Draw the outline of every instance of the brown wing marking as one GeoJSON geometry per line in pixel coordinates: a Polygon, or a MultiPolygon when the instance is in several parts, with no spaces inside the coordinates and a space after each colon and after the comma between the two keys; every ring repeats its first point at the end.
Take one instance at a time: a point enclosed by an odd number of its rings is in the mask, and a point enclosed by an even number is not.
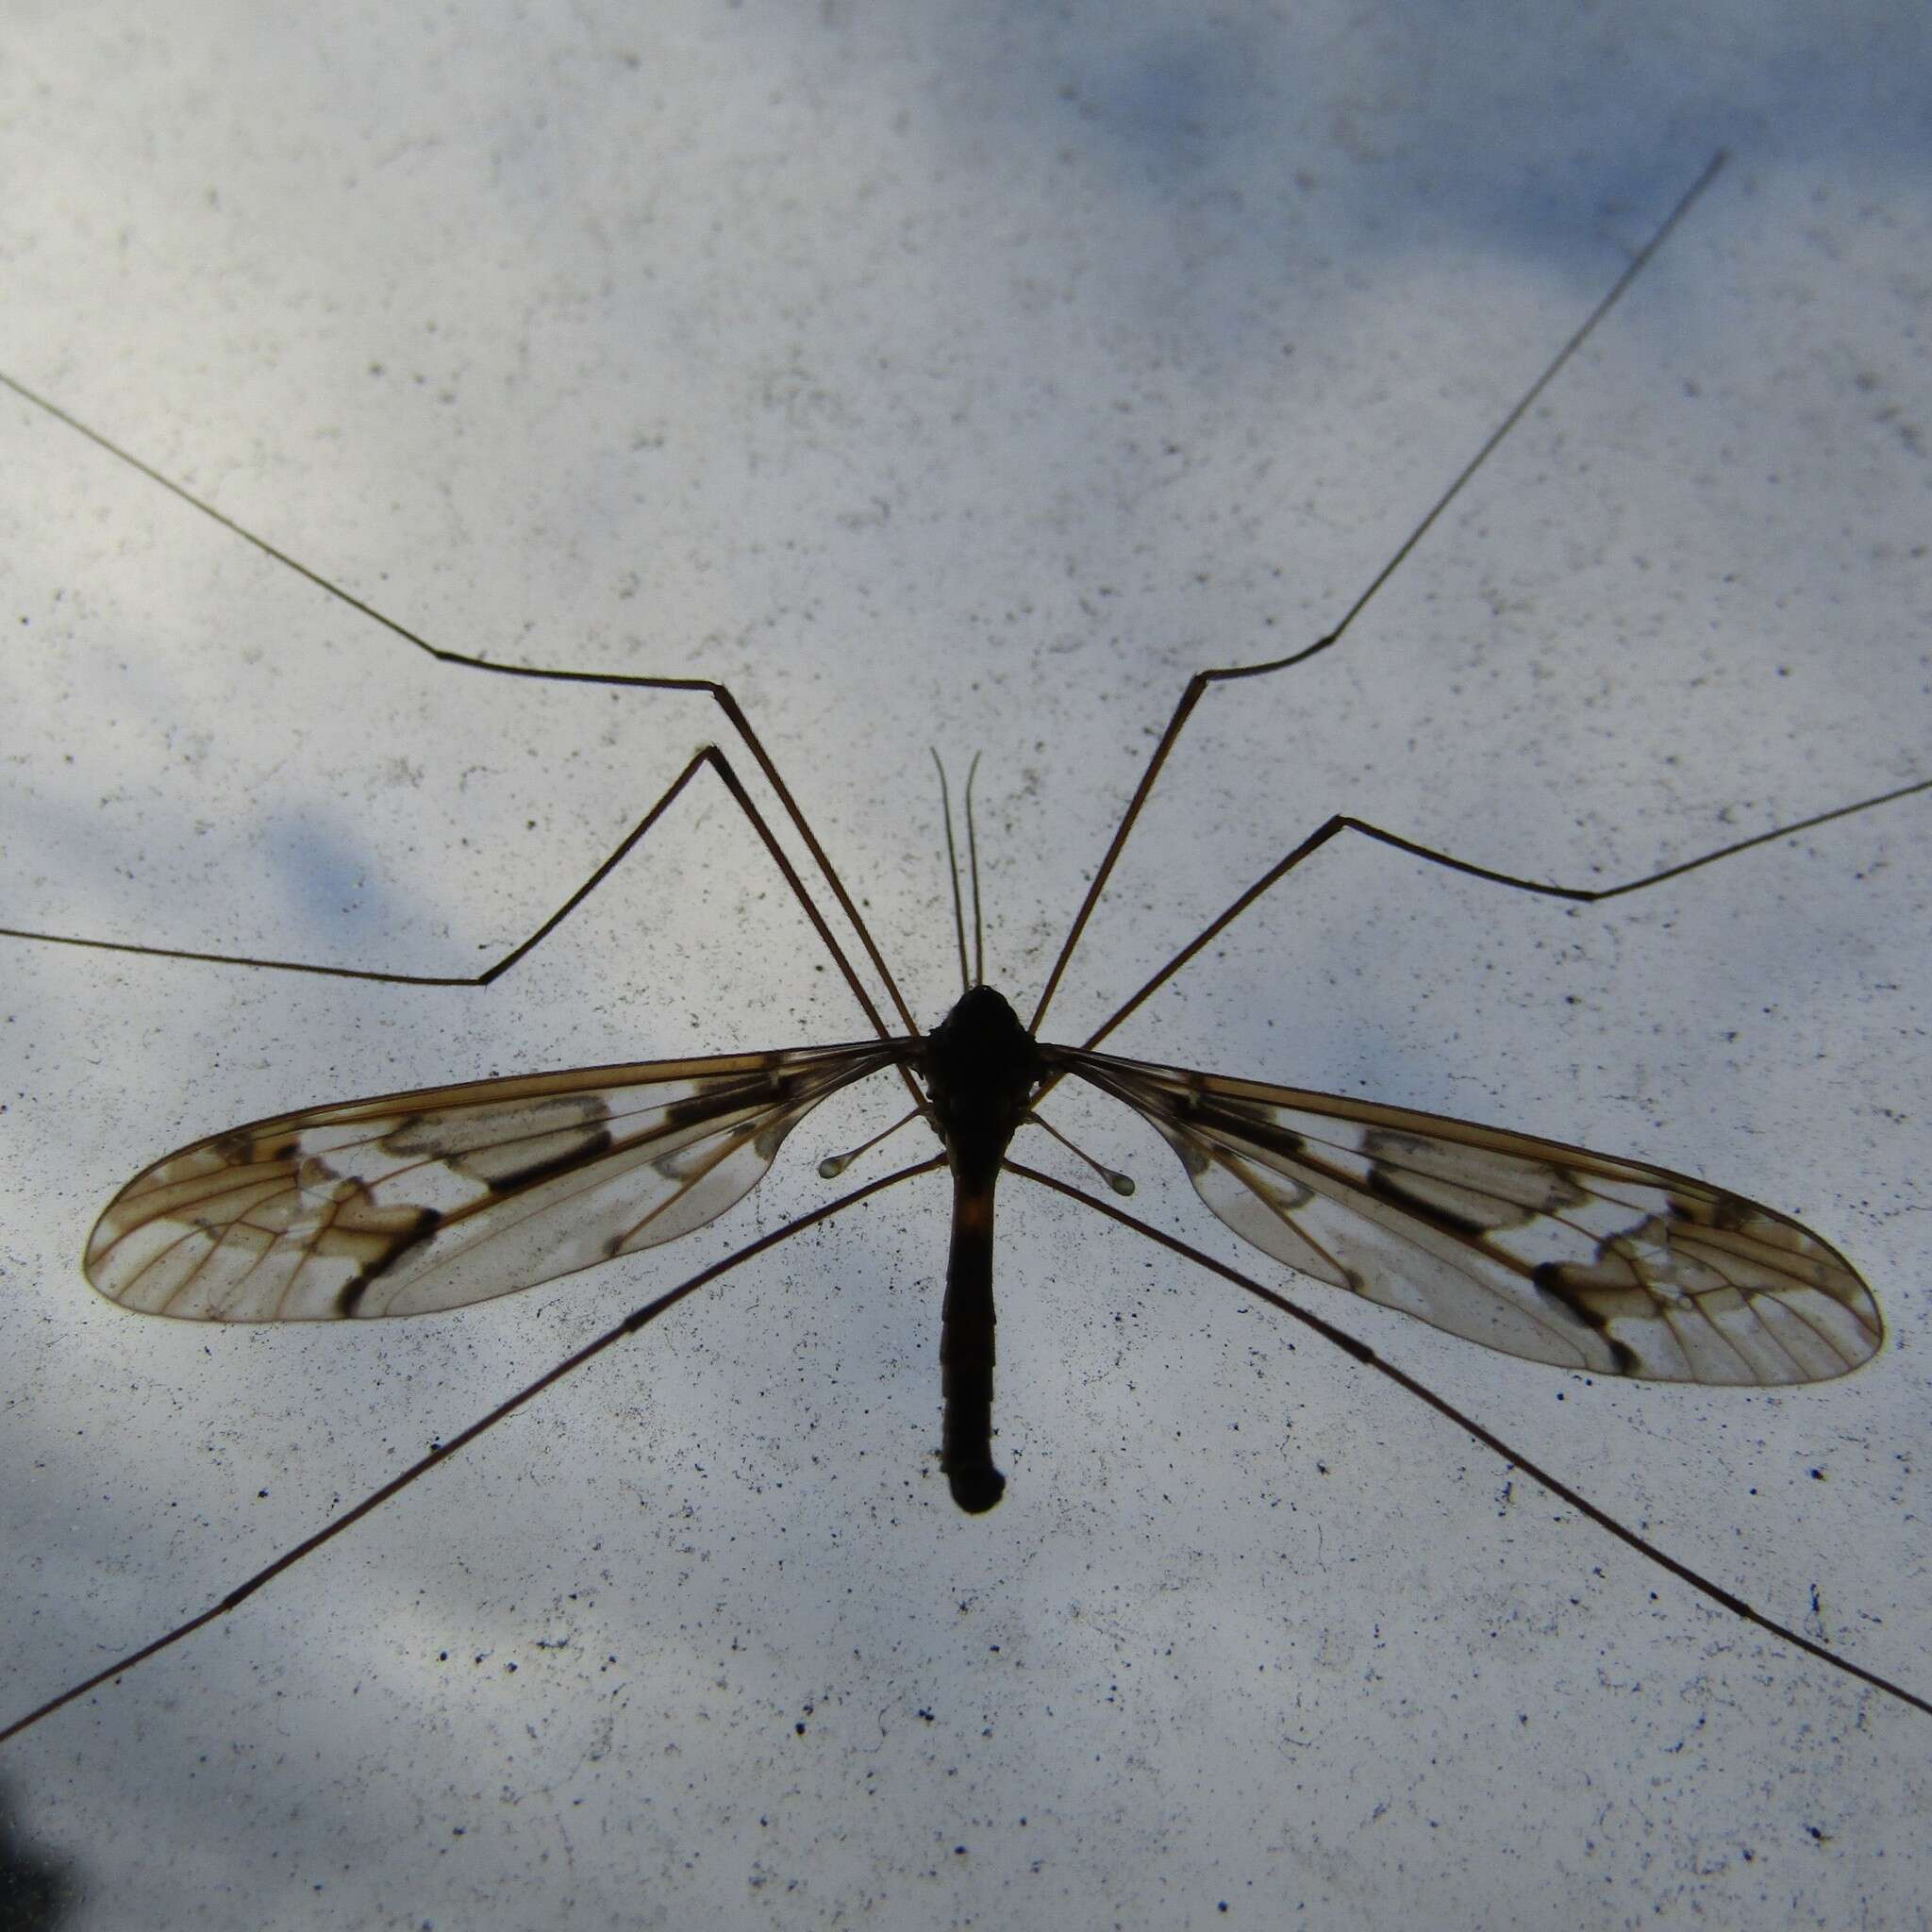
{"type": "Polygon", "coordinates": [[[903,1058],[908,1042],[867,1043],[620,1065],[455,1085],[308,1109],[230,1130],[174,1153],[128,1183],[98,1220],[84,1257],[89,1279],[108,1298],[142,1312],[212,1321],[320,1320],[427,1312],[503,1295],[688,1233],[723,1213],[758,1182],[796,1122],[835,1091],[903,1058]]]}
{"type": "Polygon", "coordinates": [[[1883,1323],[1870,1290],[1835,1247],[1778,1212],[1663,1168],[1431,1114],[1054,1047],[1048,1058],[1141,1111],[1179,1154],[1202,1200],[1239,1235],[1298,1271],[1505,1353],[1595,1373],[1701,1383],[1770,1386],[1829,1379],[1866,1362],[1883,1343],[1883,1323]]]}

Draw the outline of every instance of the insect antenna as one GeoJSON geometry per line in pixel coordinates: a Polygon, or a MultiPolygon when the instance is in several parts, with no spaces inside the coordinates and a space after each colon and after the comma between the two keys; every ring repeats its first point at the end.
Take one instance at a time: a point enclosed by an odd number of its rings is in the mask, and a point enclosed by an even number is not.
{"type": "MultiPolygon", "coordinates": [[[[929,748],[938,774],[945,835],[947,861],[962,994],[971,991],[974,980],[969,970],[960,878],[948,782],[943,763],[937,749],[929,748]]],[[[975,888],[975,924],[976,920],[976,891],[975,888]]]]}
{"type": "Polygon", "coordinates": [[[974,913],[974,958],[973,984],[985,985],[985,967],[982,903],[974,806],[974,789],[981,755],[976,751],[970,764],[964,793],[964,808],[974,913]]]}
{"type": "Polygon", "coordinates": [[[975,752],[970,763],[964,792],[964,814],[973,909],[974,939],[973,960],[969,968],[960,873],[948,783],[944,767],[936,747],[930,750],[939,775],[962,993],[985,983],[983,925],[975,829],[973,809],[973,791],[981,755],[975,752]]]}
{"type": "MultiPolygon", "coordinates": [[[[982,755],[975,753],[968,768],[963,808],[974,916],[974,964],[969,975],[959,873],[945,771],[936,748],[931,753],[939,772],[946,827],[947,846],[963,993],[985,982],[983,918],[973,792],[982,755]]],[[[1024,1124],[1041,1129],[1070,1152],[1118,1194],[1130,1197],[1136,1191],[1132,1177],[1099,1161],[1038,1112],[1028,1112],[1024,1124]]],[[[923,1111],[917,1108],[858,1148],[820,1162],[818,1172],[824,1179],[834,1179],[860,1156],[923,1111]]]]}

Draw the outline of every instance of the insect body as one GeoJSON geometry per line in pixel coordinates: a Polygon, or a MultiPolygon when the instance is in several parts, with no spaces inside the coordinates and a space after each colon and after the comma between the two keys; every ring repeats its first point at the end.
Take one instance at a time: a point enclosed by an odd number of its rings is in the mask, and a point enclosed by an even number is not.
{"type": "Polygon", "coordinates": [[[927,1041],[919,1063],[953,1174],[954,1198],[941,1345],[944,1412],[941,1460],[956,1503],[968,1513],[980,1513],[998,1504],[1006,1480],[991,1464],[991,1439],[995,1314],[992,1289],[994,1189],[1006,1153],[1046,1073],[1041,1051],[1003,995],[983,985],[969,990],[927,1041]]]}
{"type": "Polygon", "coordinates": [[[1180,1157],[1203,1202],[1239,1235],[1299,1272],[1507,1354],[1606,1375],[1766,1387],[1832,1378],[1871,1358],[1884,1333],[1871,1291],[1831,1245],[1777,1212],[1658,1167],[1427,1114],[1037,1042],[1001,993],[974,985],[929,1036],[513,1077],[321,1108],[223,1133],[172,1155],[129,1183],[104,1212],[87,1247],[88,1275],[108,1298],[146,1313],[225,1322],[338,1319],[432,1312],[526,1288],[691,1232],[755,1187],[799,1120],[840,1089],[896,1064],[918,1077],[953,1176],[954,1203],[941,1344],[944,1412],[941,1461],[958,1507],[975,1515],[995,1506],[1006,1485],[991,1461],[993,1192],[1010,1142],[1044,1085],[1065,1074],[1083,1079],[1145,1116],[1180,1157]]]}
{"type": "MultiPolygon", "coordinates": [[[[758,763],[883,983],[904,1030],[891,1029],[721,750],[705,746],[613,852],[542,925],[483,974],[434,984],[487,984],[538,944],[638,843],[704,768],[730,790],[841,968],[877,1036],[860,1042],[599,1067],[454,1085],[288,1113],[199,1141],[146,1169],[113,1199],[86,1244],[88,1276],[111,1300],[144,1312],[224,1323],[363,1319],[450,1308],[543,1282],[662,1242],[713,1221],[755,1187],[803,1117],[842,1088],[882,1071],[905,1078],[945,1152],[790,1221],[662,1294],[195,1617],[0,1731],[2,1739],[224,1613],[561,1375],[734,1266],[910,1174],[951,1166],[955,1203],[941,1350],[944,1407],[940,1461],[960,1507],[980,1514],[1005,1491],[991,1455],[993,1198],[1002,1172],[1070,1193],[1307,1324],[1446,1415],[1606,1530],[1727,1609],[1924,1712],[1931,1703],[1766,1616],[1688,1569],[1358,1341],[1181,1240],[1010,1158],[1009,1143],[1052,1085],[1076,1076],[1145,1116],[1179,1157],[1202,1202],[1239,1236],[1301,1274],[1503,1353],[1598,1374],[1757,1387],[1827,1380],[1871,1358],[1884,1336],[1872,1292],[1837,1249],[1778,1212],[1659,1167],[1414,1110],[1124,1058],[1095,1050],[1116,1025],[1287,874],[1348,831],[1493,885],[1573,902],[1605,901],[1932,786],[1922,778],[1607,888],[1555,886],[1490,870],[1350,816],[1333,816],[1260,877],[1078,1046],[1041,1041],[1041,1023],[1148,794],[1192,710],[1218,683],[1274,675],[1333,646],[1625,286],[1710,176],[1709,172],[1328,636],[1290,657],[1195,674],[1158,742],[1028,1021],[979,983],[929,1035],[920,1033],[856,907],[734,697],[713,681],[504,665],[440,649],[353,598],[357,610],[441,661],[483,674],[708,696],[758,763]]],[[[404,982],[412,975],[255,958],[237,963],[404,982]]],[[[170,949],[18,930],[13,937],[139,953],[170,949]]],[[[256,537],[246,539],[336,597],[345,594],[256,537]]]]}

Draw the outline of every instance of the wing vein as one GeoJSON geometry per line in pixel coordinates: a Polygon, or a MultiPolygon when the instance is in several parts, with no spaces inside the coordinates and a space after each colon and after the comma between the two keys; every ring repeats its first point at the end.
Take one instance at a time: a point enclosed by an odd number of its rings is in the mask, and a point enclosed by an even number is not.
{"type": "Polygon", "coordinates": [[[1145,1063],[1072,1047],[1041,1048],[1053,1070],[1076,1074],[1141,1113],[1178,1154],[1202,1201],[1238,1235],[1302,1273],[1504,1353],[1596,1373],[1719,1384],[1772,1386],[1832,1378],[1862,1364],[1883,1344],[1883,1323],[1869,1289],[1836,1249],[1783,1214],[1671,1170],[1421,1111],[1145,1063]]]}
{"type": "Polygon", "coordinates": [[[318,1108],[234,1129],[179,1150],[131,1181],[103,1213],[87,1248],[89,1279],[108,1298],[148,1312],[215,1321],[309,1320],[425,1312],[508,1293],[689,1232],[727,1210],[762,1176],[793,1126],[838,1089],[908,1058],[916,1041],[879,1041],[614,1066],[467,1083],[318,1108]]]}

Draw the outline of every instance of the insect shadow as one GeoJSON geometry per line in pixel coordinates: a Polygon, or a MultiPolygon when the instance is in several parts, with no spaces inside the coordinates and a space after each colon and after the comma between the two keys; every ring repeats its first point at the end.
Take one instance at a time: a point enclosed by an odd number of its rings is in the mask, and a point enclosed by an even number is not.
{"type": "Polygon", "coordinates": [[[714,1220],[756,1187],[800,1120],[837,1091],[878,1073],[898,1076],[942,1148],[774,1228],[648,1303],[201,1612],[0,1730],[1,1741],[222,1616],[536,1395],[724,1274],[903,1180],[947,1168],[954,1210],[941,1323],[941,1467],[961,1510],[983,1515],[1006,1489],[992,1457],[994,1200],[1002,1174],[1070,1197],[1242,1289],[1408,1391],[1648,1560],[1750,1624],[1926,1714],[1932,1703],[1768,1616],[1670,1556],[1342,1329],[1121,1207],[1010,1158],[1010,1142],[1061,1079],[1080,1079],[1141,1114],[1175,1151],[1202,1202],[1237,1235],[1294,1271],[1507,1355],[1604,1375],[1758,1388],[1820,1381],[1857,1369],[1881,1348],[1884,1325],[1869,1288],[1835,1247],[1777,1211],[1672,1170],[1439,1115],[1120,1058],[1100,1043],[1263,895],[1332,841],[1350,833],[1504,890],[1582,904],[1630,895],[1802,831],[1932,790],[1932,778],[1904,785],[1610,886],[1573,887],[1498,873],[1353,816],[1333,815],[1271,866],[1077,1045],[1041,1040],[1041,1024],[1155,783],[1201,699],[1218,685],[1282,675],[1340,644],[1356,620],[1631,284],[1719,170],[1719,156],[1326,637],[1288,657],[1196,672],[1173,709],[1026,1021],[969,963],[960,922],[961,997],[940,1025],[923,1034],[853,899],[750,721],[722,682],[500,664],[439,648],[256,536],[18,383],[0,381],[302,576],[440,662],[506,677],[701,694],[713,702],[765,780],[884,991],[889,1019],[724,748],[704,745],[612,851],[537,929],[476,975],[417,975],[0,928],[17,940],[400,984],[486,986],[510,970],[595,891],[703,774],[720,781],[756,832],[874,1029],[858,1042],[616,1065],[457,1084],[290,1112],[209,1137],[161,1159],[127,1184],[103,1212],[85,1248],[87,1276],[107,1298],[142,1313],[220,1323],[364,1319],[443,1310],[514,1291],[676,1238],[714,1220]]]}

